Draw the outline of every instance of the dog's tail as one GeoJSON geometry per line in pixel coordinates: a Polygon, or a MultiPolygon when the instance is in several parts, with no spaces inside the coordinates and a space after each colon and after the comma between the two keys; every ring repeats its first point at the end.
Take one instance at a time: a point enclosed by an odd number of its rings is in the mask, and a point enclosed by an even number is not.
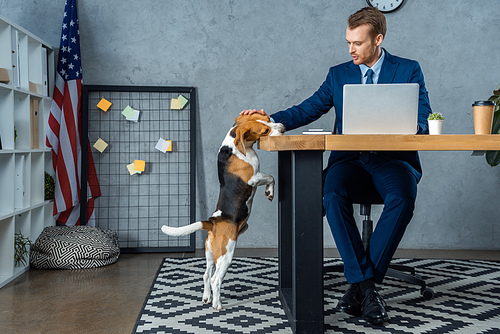
{"type": "Polygon", "coordinates": [[[172,227],[164,225],[161,227],[162,232],[168,235],[175,236],[183,236],[191,234],[199,230],[212,230],[213,224],[211,221],[199,221],[186,226],[180,227],[172,227]]]}

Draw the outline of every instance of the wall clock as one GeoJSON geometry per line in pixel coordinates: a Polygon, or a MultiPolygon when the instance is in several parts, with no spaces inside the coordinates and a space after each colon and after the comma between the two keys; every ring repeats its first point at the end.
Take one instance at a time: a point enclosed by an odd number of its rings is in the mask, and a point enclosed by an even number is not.
{"type": "Polygon", "coordinates": [[[381,12],[386,13],[392,12],[396,10],[401,7],[404,1],[405,0],[367,0],[368,5],[378,8],[381,12]]]}

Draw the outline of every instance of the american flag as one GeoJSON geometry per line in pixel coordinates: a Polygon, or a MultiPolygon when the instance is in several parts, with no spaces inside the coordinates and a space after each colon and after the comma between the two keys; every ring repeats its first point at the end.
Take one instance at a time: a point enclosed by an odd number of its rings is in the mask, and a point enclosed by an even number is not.
{"type": "MultiPolygon", "coordinates": [[[[82,136],[81,129],[81,100],[82,74],[76,0],[67,0],[65,6],[56,77],[52,104],[49,116],[46,141],[47,147],[52,148],[53,167],[56,173],[53,214],[58,223],[70,226],[75,225],[80,225],[80,194],[82,149],[80,140],[82,136]]],[[[94,208],[94,199],[101,195],[88,139],[87,137],[85,141],[88,148],[87,215],[87,225],[95,227],[94,208]]]]}

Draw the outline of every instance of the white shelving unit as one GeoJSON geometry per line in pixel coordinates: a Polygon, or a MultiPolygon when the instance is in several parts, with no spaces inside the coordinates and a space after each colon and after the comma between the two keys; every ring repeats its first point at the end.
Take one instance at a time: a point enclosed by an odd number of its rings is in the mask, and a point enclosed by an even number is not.
{"type": "Polygon", "coordinates": [[[0,138],[1,142],[0,159],[0,288],[27,270],[30,266],[14,266],[14,248],[15,232],[20,232],[34,242],[44,228],[55,224],[52,214],[52,201],[44,201],[44,171],[53,175],[50,149],[45,146],[46,124],[50,109],[55,66],[53,49],[44,41],[0,15],[0,81],[0,119],[0,138]],[[2,77],[2,72],[8,74],[8,81],[2,77]]]}

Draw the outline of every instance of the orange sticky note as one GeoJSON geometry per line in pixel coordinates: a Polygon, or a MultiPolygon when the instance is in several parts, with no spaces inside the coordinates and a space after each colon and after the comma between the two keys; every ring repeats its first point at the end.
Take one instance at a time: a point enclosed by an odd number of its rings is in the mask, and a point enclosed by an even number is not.
{"type": "Polygon", "coordinates": [[[134,170],[137,171],[143,172],[145,169],[145,161],[141,160],[134,160],[134,170]]]}
{"type": "Polygon", "coordinates": [[[112,103],[104,98],[103,97],[97,105],[97,107],[106,112],[112,104],[112,103]]]}

